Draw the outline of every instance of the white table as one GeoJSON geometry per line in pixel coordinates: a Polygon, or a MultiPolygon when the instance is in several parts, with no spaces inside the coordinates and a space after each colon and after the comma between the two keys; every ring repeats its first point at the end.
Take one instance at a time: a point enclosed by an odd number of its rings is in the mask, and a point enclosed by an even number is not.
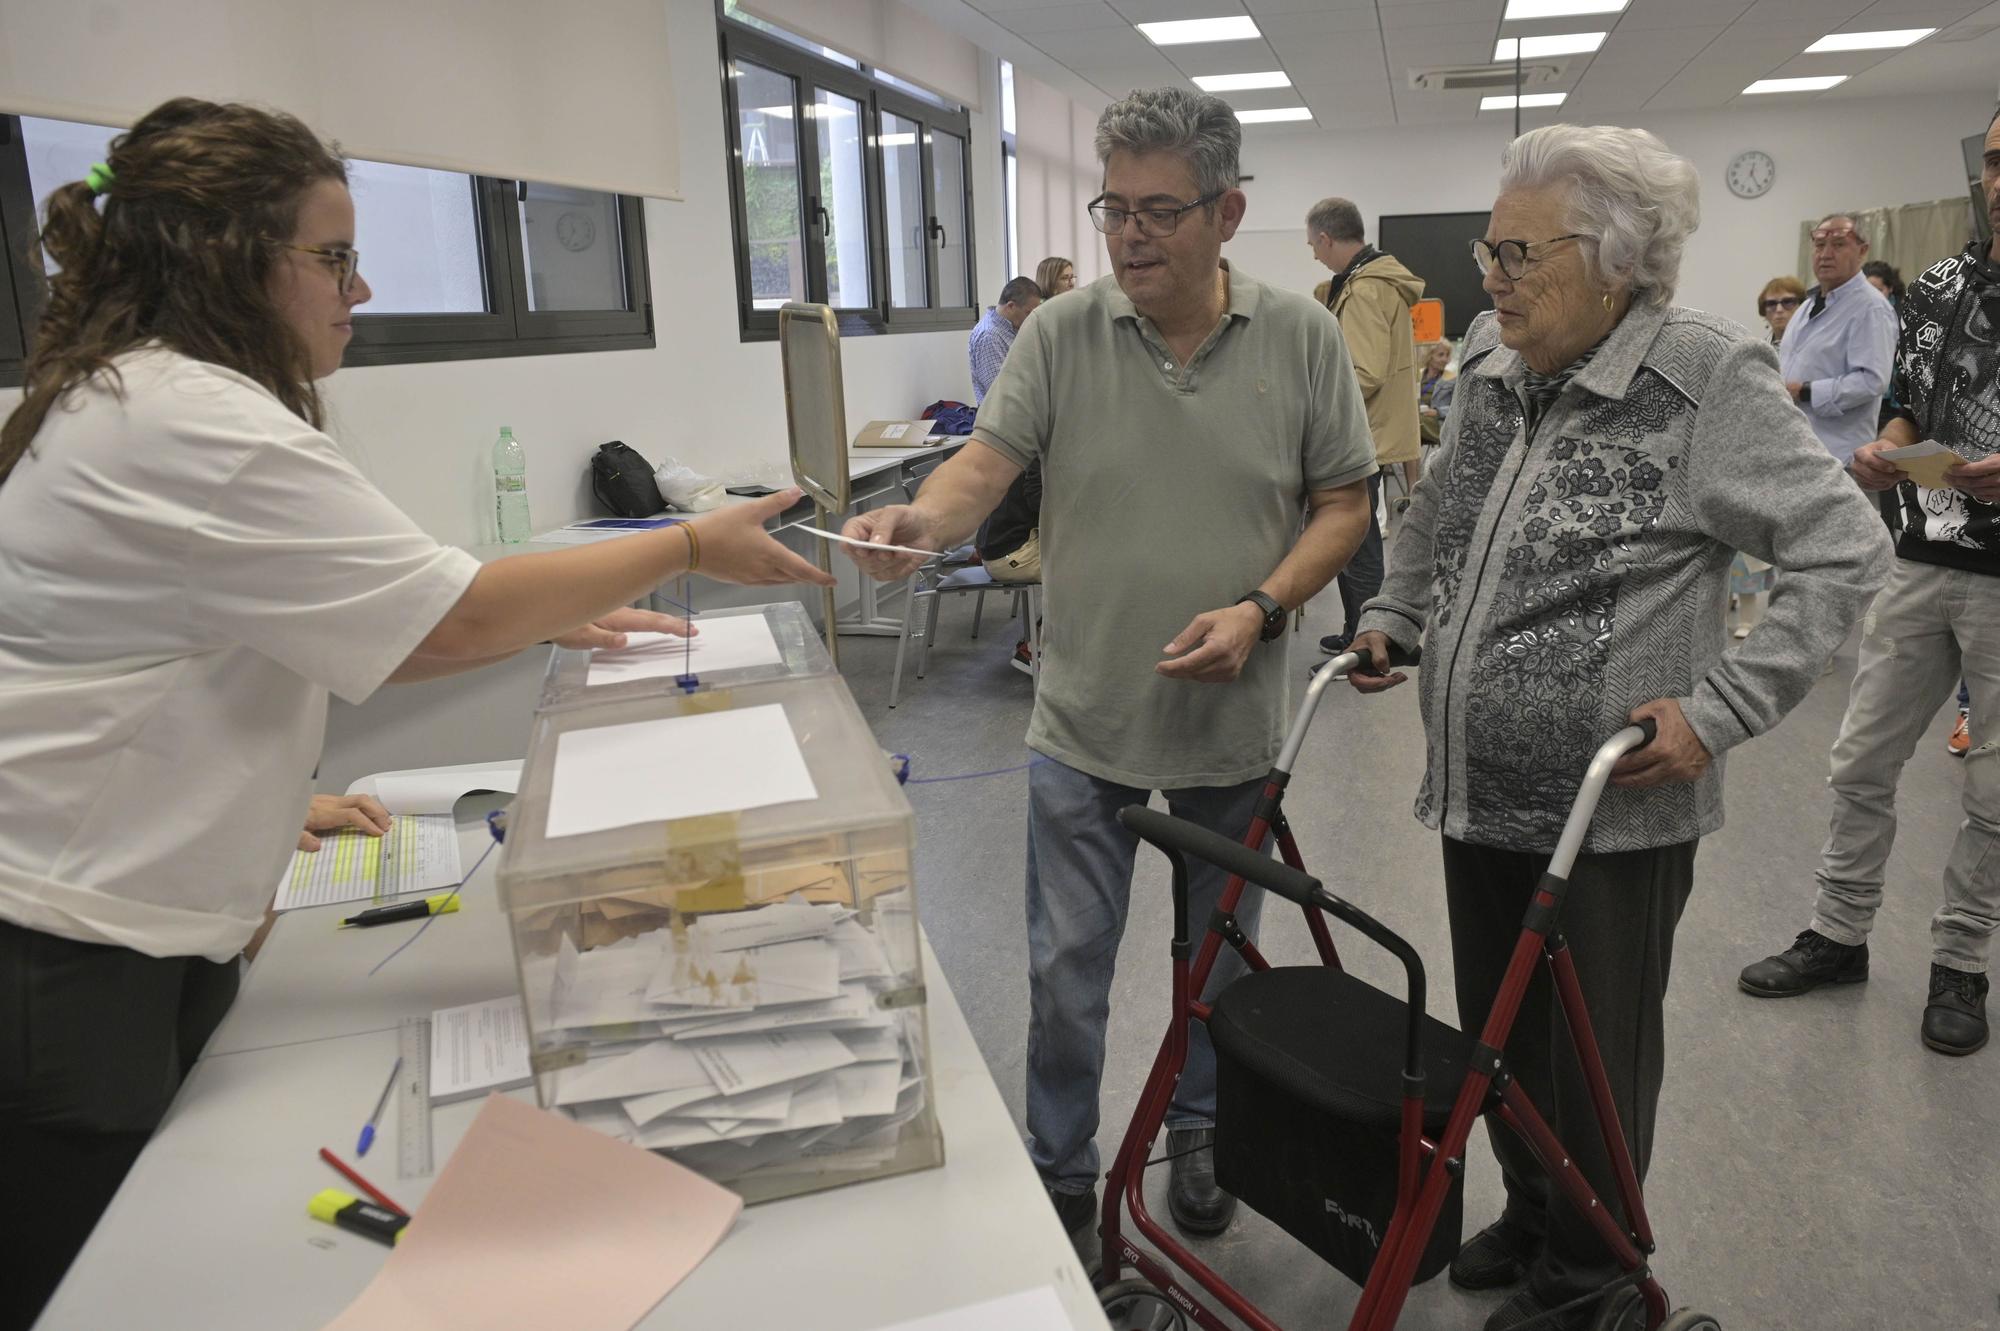
{"type": "MultiPolygon", "coordinates": [[[[322,1144],[349,1161],[355,1136],[397,1052],[396,1020],[516,990],[511,945],[494,893],[495,854],[466,883],[462,911],[435,919],[426,935],[370,980],[365,972],[412,932],[416,922],[341,932],[333,924],[350,906],[286,912],[247,975],[244,990],[37,1326],[46,1331],[145,1326],[150,1331],[309,1331],[326,1323],[362,1289],[386,1255],[381,1246],[307,1218],[304,1204],[319,1188],[348,1185],[316,1158],[322,1144]]],[[[711,1257],[639,1324],[648,1331],[860,1331],[1041,1285],[1054,1286],[1075,1331],[1103,1331],[1107,1326],[926,940],[923,949],[933,1061],[932,1089],[947,1148],[944,1167],[749,1208],[711,1257]]],[[[403,1206],[419,1207],[431,1180],[397,1178],[394,1115],[389,1115],[362,1172],[403,1206]]],[[[441,1165],[478,1110],[474,1100],[433,1110],[436,1161],[441,1165]]],[[[469,868],[484,848],[486,796],[460,802],[461,849],[469,868]]]]}

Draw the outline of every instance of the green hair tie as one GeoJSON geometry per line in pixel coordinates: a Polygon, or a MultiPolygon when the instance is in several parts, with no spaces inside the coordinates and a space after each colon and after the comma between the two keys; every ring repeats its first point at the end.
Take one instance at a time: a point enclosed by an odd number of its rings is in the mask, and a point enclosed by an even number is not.
{"type": "Polygon", "coordinates": [[[108,165],[101,162],[90,166],[84,181],[95,195],[104,195],[116,179],[108,165]]]}

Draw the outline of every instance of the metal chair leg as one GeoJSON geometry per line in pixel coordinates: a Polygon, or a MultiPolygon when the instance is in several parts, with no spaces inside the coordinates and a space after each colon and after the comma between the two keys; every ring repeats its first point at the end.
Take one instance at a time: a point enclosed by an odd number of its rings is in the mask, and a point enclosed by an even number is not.
{"type": "Polygon", "coordinates": [[[919,650],[916,677],[922,679],[926,674],[930,649],[936,635],[939,610],[942,595],[935,587],[928,592],[929,600],[923,641],[919,650]]]}
{"type": "Polygon", "coordinates": [[[983,588],[975,594],[975,610],[972,623],[971,638],[975,640],[979,637],[984,598],[988,590],[983,588]]]}
{"type": "Polygon", "coordinates": [[[1028,618],[1027,630],[1030,649],[1030,673],[1038,688],[1042,651],[1041,638],[1039,586],[1024,588],[1025,608],[1028,618]]]}
{"type": "Polygon", "coordinates": [[[918,572],[911,575],[907,582],[905,612],[899,634],[889,705],[892,709],[898,704],[903,670],[913,622],[917,609],[918,588],[922,575],[918,572]]]}

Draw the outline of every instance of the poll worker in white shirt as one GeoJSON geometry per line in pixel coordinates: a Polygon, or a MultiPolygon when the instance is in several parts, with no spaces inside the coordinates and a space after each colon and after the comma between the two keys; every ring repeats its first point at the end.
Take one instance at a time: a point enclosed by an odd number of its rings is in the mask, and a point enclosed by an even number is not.
{"type": "Polygon", "coordinates": [[[0,430],[0,1151],[9,1202],[0,1208],[0,1329],[31,1324],[234,995],[240,950],[257,930],[306,811],[330,693],[359,704],[383,684],[460,673],[550,639],[572,646],[617,645],[625,629],[686,629],[675,619],[621,608],[685,569],[748,584],[832,581],[763,531],[795,492],[610,542],[480,564],[464,551],[440,546],[358,473],[324,432],[316,382],[337,369],[368,286],[360,276],[343,161],[298,120],[249,108],[180,99],[161,105],[113,143],[107,163],[50,196],[41,244],[59,266],[27,366],[24,398],[0,430]]]}

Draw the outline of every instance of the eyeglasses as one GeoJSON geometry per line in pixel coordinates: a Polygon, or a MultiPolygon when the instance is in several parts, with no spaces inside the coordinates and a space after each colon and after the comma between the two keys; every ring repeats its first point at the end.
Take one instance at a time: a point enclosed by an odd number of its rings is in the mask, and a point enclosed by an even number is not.
{"type": "Polygon", "coordinates": [[[318,256],[325,259],[334,268],[340,294],[345,296],[350,294],[358,271],[359,253],[353,248],[307,246],[274,241],[281,248],[318,256]]]}
{"type": "Polygon", "coordinates": [[[1472,255],[1482,276],[1489,274],[1496,265],[1509,280],[1519,280],[1524,276],[1530,263],[1542,261],[1530,251],[1542,250],[1561,241],[1586,238],[1580,233],[1570,233],[1535,243],[1508,238],[1490,245],[1482,239],[1476,239],[1471,242],[1472,255]]]}
{"type": "Polygon", "coordinates": [[[1218,191],[1179,206],[1135,209],[1126,209],[1104,204],[1101,197],[1086,206],[1095,228],[1108,235],[1117,235],[1123,232],[1127,219],[1136,219],[1142,236],[1150,238],[1164,238],[1175,234],[1181,215],[1219,199],[1224,191],[1218,191]]]}
{"type": "Polygon", "coordinates": [[[1851,239],[1858,241],[1858,237],[1852,228],[1814,230],[1811,234],[1811,241],[1813,249],[1830,248],[1841,248],[1851,239]]]}
{"type": "Polygon", "coordinates": [[[1784,296],[1772,298],[1766,298],[1759,301],[1759,313],[1767,314],[1780,310],[1795,310],[1802,302],[1802,298],[1795,296],[1784,296]]]}

